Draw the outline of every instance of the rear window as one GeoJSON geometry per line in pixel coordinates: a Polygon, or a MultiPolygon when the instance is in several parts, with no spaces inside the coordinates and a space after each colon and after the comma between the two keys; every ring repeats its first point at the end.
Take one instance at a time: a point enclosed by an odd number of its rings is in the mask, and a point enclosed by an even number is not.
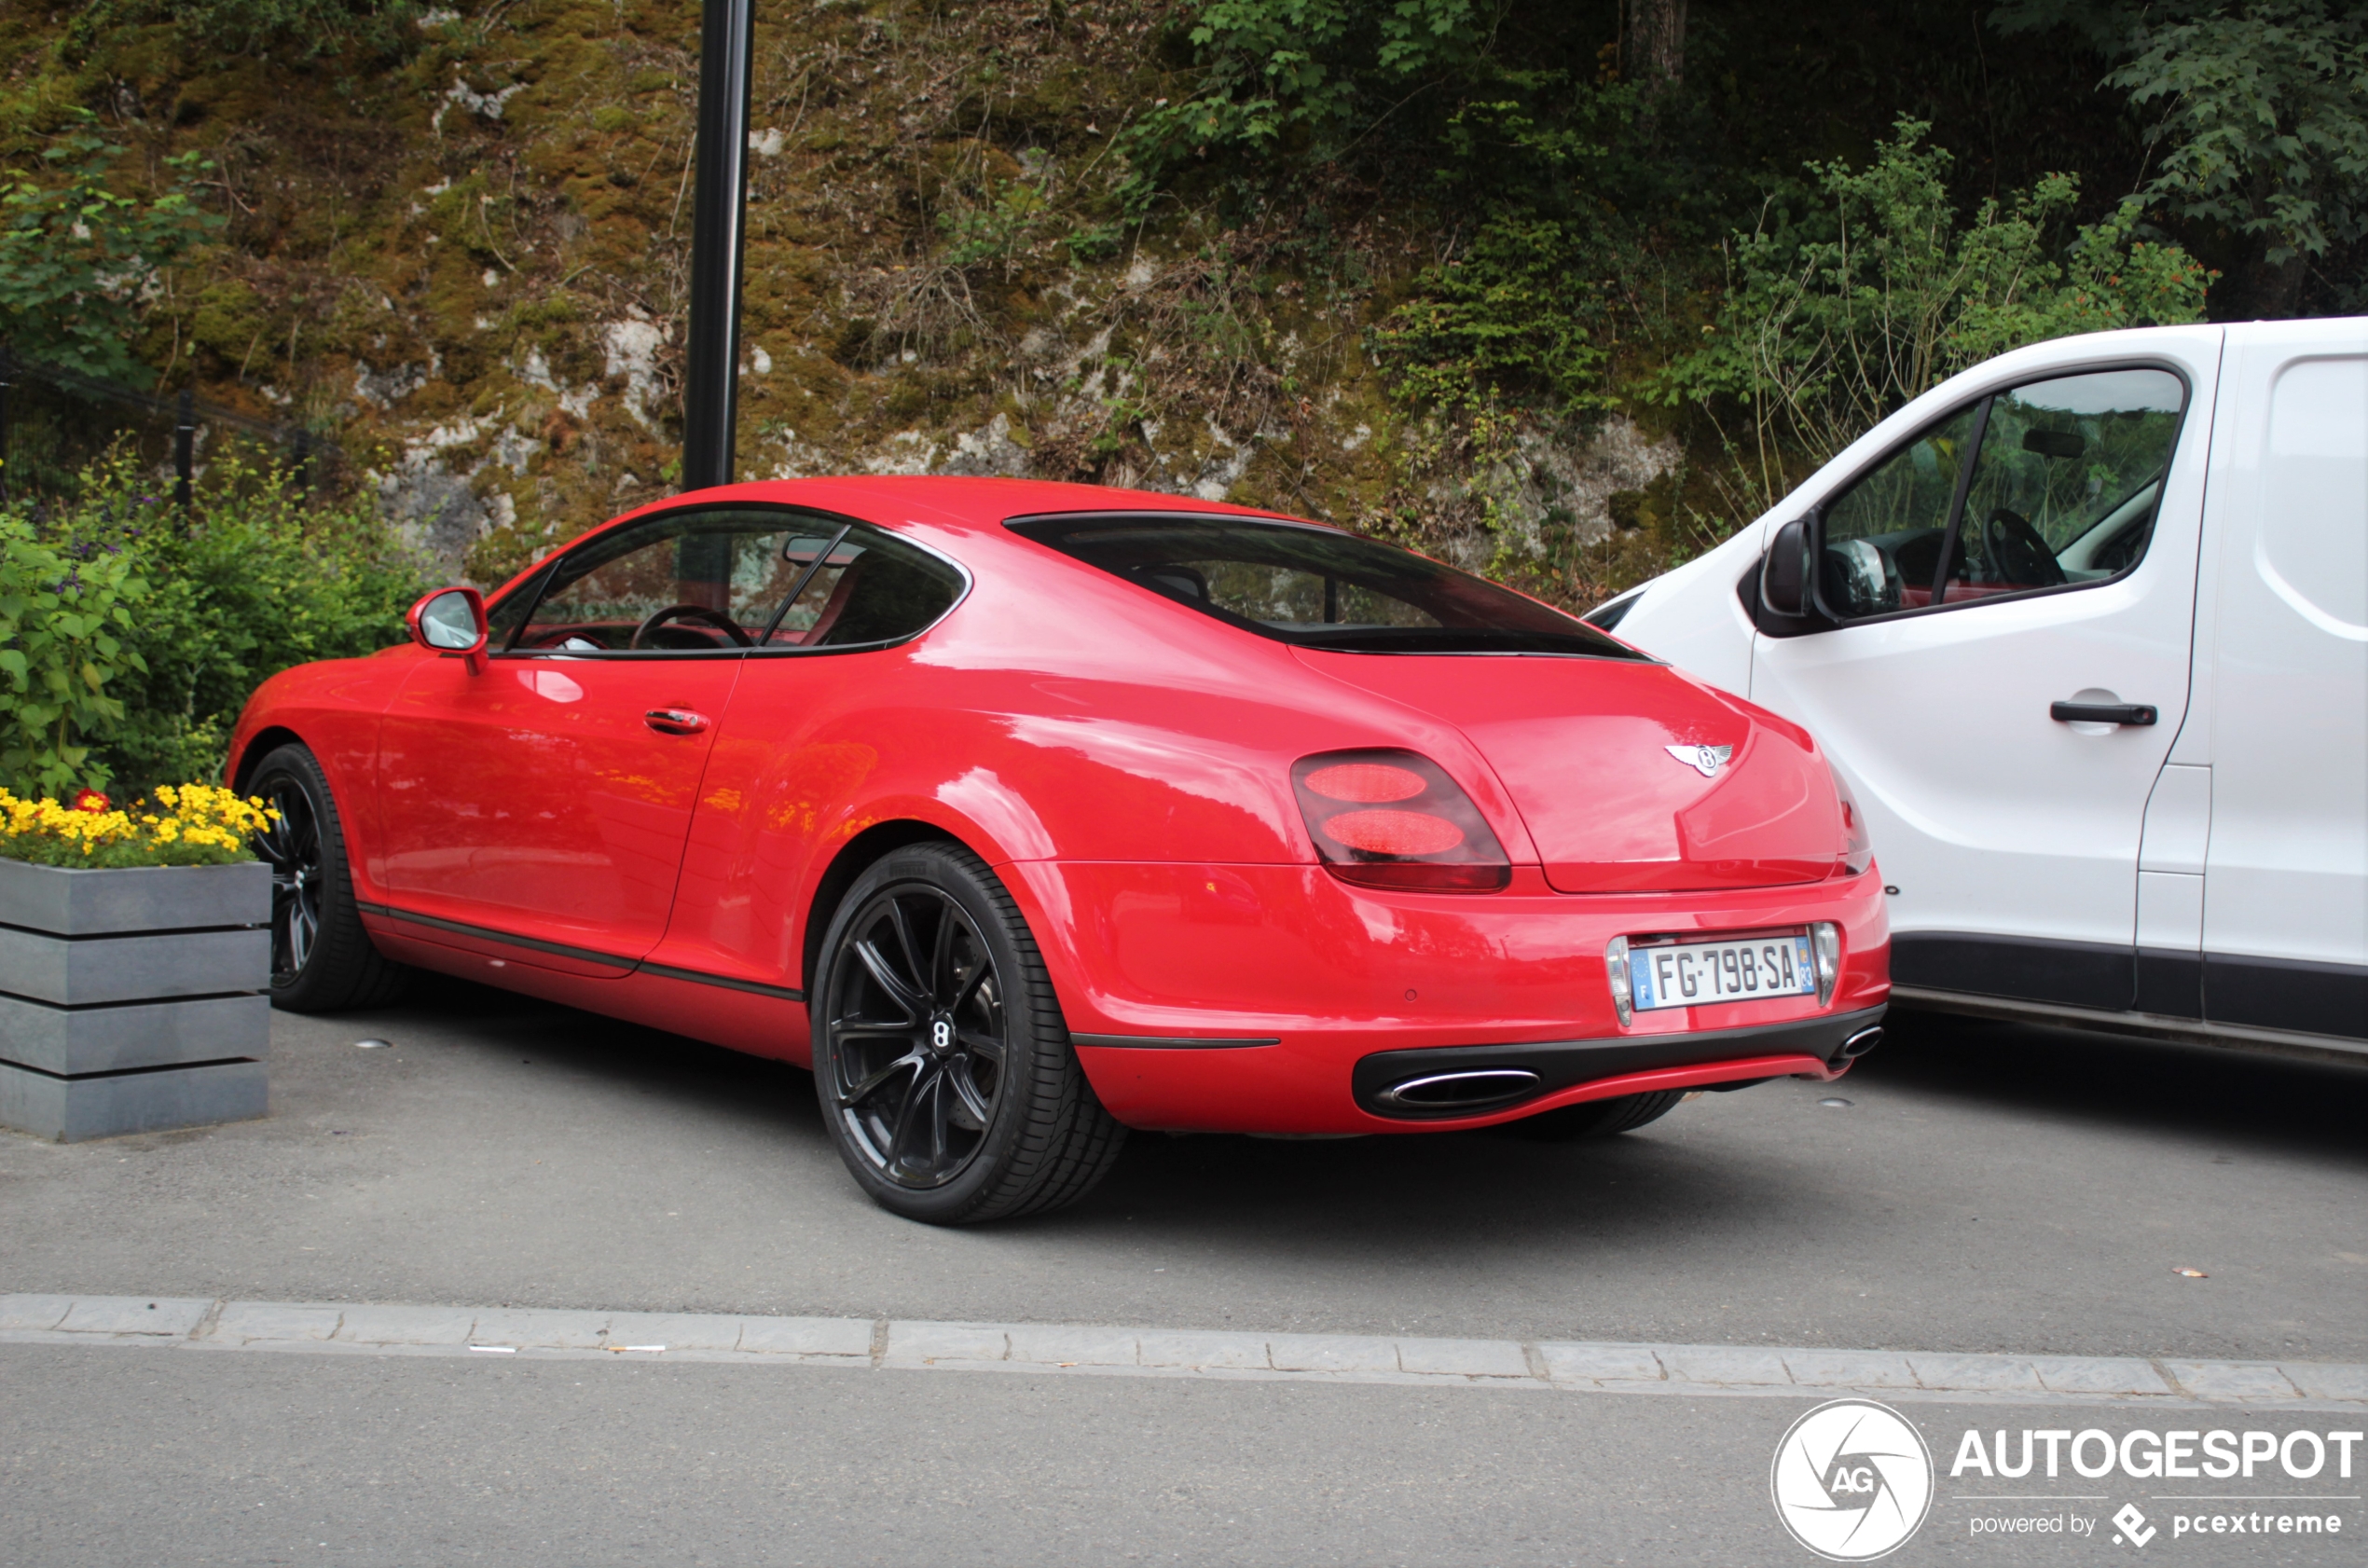
{"type": "Polygon", "coordinates": [[[1355,653],[1544,654],[1643,660],[1645,656],[1576,619],[1475,576],[1390,545],[1314,526],[1246,518],[1154,515],[1091,515],[1014,519],[1012,530],[1224,623],[1294,645],[1355,653]]]}

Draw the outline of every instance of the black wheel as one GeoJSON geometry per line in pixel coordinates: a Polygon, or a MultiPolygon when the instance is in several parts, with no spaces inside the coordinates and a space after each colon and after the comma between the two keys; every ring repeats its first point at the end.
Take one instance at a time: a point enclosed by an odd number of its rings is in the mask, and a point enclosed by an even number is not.
{"type": "Polygon", "coordinates": [[[1685,1090],[1671,1090],[1583,1103],[1548,1111],[1506,1125],[1508,1133],[1535,1141],[1557,1142],[1606,1138],[1639,1128],[1665,1115],[1685,1097],[1685,1090]]]}
{"type": "Polygon", "coordinates": [[[316,760],[307,748],[291,743],[268,753],[247,780],[246,793],[261,797],[279,818],[255,837],[255,853],[273,869],[271,994],[272,1006],[304,1013],[380,1006],[395,997],[406,971],[379,953],[364,928],[355,906],[342,832],[335,800],[316,760]]]}
{"type": "Polygon", "coordinates": [[[959,846],[932,844],[893,852],[860,874],[841,903],[825,936],[811,1010],[819,1097],[833,1139],[856,1181],[879,1204],[909,1218],[947,1225],[1006,1218],[1061,1206],[1084,1195],[1110,1168],[1125,1131],[1102,1107],[1082,1074],[1038,950],[1009,893],[984,862],[959,846]]]}

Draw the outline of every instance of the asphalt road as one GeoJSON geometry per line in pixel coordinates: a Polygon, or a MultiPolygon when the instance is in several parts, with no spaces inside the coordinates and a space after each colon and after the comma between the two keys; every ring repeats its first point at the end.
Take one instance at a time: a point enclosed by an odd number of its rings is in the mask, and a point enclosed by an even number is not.
{"type": "MultiPolygon", "coordinates": [[[[1009,1375],[243,1355],[0,1345],[0,1561],[73,1568],[87,1564],[1815,1564],[1778,1529],[1768,1497],[1770,1455],[1810,1400],[1589,1396],[1009,1375]]],[[[2246,1485],[2252,1499],[2347,1492],[2352,1501],[2156,1502],[2163,1482],[1960,1482],[1942,1477],[1928,1519],[1889,1563],[2078,1564],[2114,1555],[2113,1515],[2127,1503],[2147,1511],[2152,1559],[2194,1564],[2358,1563],[2361,1483],[2246,1485]],[[2169,1514],[2180,1509],[2339,1518],[2347,1534],[2174,1540],[2169,1514]],[[1975,1519],[2079,1520],[2086,1533],[1975,1536],[1975,1519]]],[[[1907,1409],[1942,1461],[1965,1427],[2095,1426],[2114,1435],[2162,1420],[2116,1410],[1917,1405],[1907,1409]]],[[[2329,1418],[2288,1416],[2267,1424],[2323,1428],[2329,1418]]]]}
{"type": "Polygon", "coordinates": [[[939,1231],[894,1219],[860,1199],[826,1138],[805,1073],[498,993],[454,989],[435,1004],[331,1020],[276,1015],[268,1121],[63,1147],[0,1134],[0,1289],[1332,1331],[2368,1362],[2368,1071],[1944,1020],[1910,1021],[1838,1086],[1783,1082],[1692,1100],[1649,1128],[1603,1146],[1543,1146],[1483,1134],[1310,1142],[1138,1135],[1101,1191],[1071,1211],[1008,1226],[939,1231]]]}
{"type": "MultiPolygon", "coordinates": [[[[2368,1362],[2368,1071],[1940,1020],[1912,1021],[1839,1086],[1780,1083],[1700,1100],[1611,1146],[1542,1147],[1488,1135],[1311,1142],[1137,1137],[1105,1189],[1075,1210],[1009,1227],[943,1232],[895,1221],[860,1200],[825,1138],[805,1076],[659,1034],[458,987],[424,1003],[369,1017],[276,1019],[272,1118],[240,1126],[61,1147],[0,1134],[0,1292],[106,1293],[1918,1350],[2368,1362]]],[[[1813,1399],[1498,1393],[916,1372],[210,1354],[0,1345],[0,1562],[617,1561],[1809,1562],[1774,1527],[1765,1488],[1775,1438],[1813,1399]]],[[[2100,1537],[1967,1538],[1973,1506],[1947,1495],[1898,1561],[2055,1561],[2115,1549],[2100,1537]]],[[[2155,1542],[2145,1555],[2197,1561],[2358,1561],[2359,1504],[2341,1503],[2354,1534],[2341,1541],[2155,1542]]],[[[2139,1414],[1921,1405],[1910,1413],[1941,1449],[1966,1424],[2127,1427],[2139,1414]]]]}

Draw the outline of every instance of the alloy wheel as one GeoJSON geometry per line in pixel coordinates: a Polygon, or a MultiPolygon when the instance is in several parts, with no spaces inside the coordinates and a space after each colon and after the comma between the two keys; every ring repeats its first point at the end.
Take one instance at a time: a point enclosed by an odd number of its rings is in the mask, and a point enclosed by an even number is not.
{"type": "Polygon", "coordinates": [[[991,1127],[1008,1058],[1003,993],[990,948],[971,918],[945,892],[910,884],[874,894],[849,925],[834,956],[828,1022],[833,1110],[877,1175],[901,1187],[922,1190],[944,1186],[974,1160],[991,1127]]]}
{"type": "Polygon", "coordinates": [[[300,976],[317,943],[321,928],[324,877],[320,824],[310,796],[295,779],[282,777],[269,782],[268,804],[279,817],[255,834],[254,846],[259,858],[270,865],[273,889],[271,980],[275,988],[283,987],[300,976]]]}

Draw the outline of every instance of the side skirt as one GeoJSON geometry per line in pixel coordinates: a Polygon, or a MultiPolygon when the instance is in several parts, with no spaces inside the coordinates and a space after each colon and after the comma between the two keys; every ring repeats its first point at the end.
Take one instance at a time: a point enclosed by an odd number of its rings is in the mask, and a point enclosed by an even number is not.
{"type": "Polygon", "coordinates": [[[1959,993],[1894,983],[1890,996],[1893,1008],[1950,1012],[1956,1014],[2268,1053],[2355,1066],[2368,1065],[2368,1041],[2132,1011],[2108,1011],[2060,1004],[1959,993]]]}

